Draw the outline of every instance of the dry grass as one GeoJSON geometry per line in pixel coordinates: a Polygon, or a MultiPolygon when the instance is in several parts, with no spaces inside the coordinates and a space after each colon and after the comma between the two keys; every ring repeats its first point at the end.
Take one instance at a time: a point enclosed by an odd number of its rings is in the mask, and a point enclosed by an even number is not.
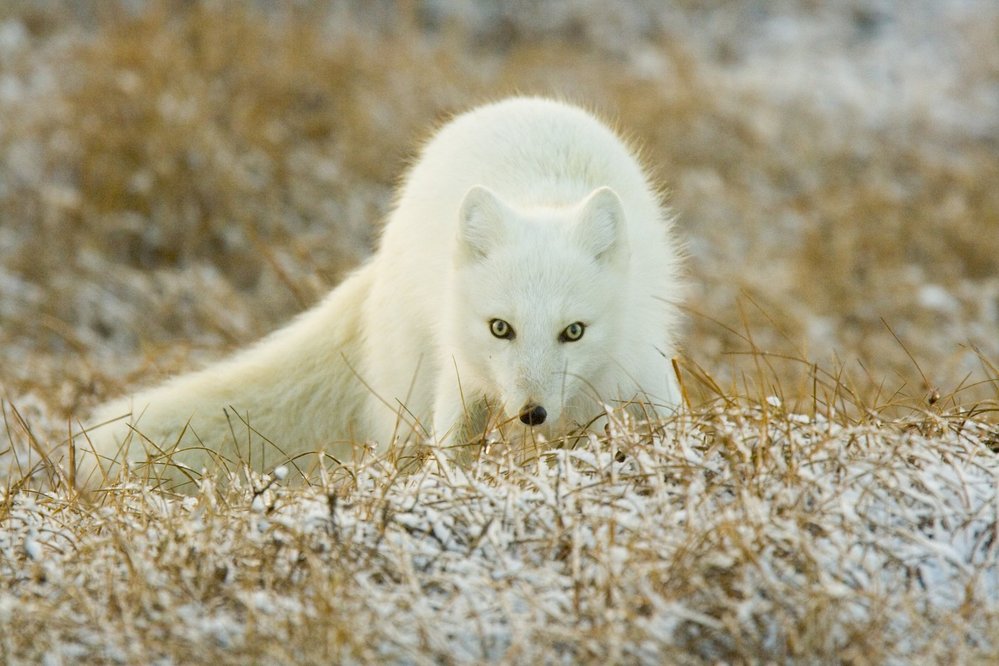
{"type": "Polygon", "coordinates": [[[148,661],[295,662],[689,662],[983,662],[995,657],[999,568],[995,481],[999,471],[994,430],[971,418],[939,417],[845,425],[829,418],[792,415],[773,399],[762,406],[701,409],[652,436],[639,424],[620,423],[607,437],[550,453],[528,466],[486,456],[469,470],[435,465],[407,477],[376,463],[322,473],[306,486],[289,487],[271,477],[241,476],[222,489],[206,481],[195,496],[174,499],[127,480],[95,504],[63,490],[8,492],[1,500],[0,617],[7,629],[0,644],[5,660],[148,661]]]}
{"type": "Polygon", "coordinates": [[[162,0],[145,4],[12,2],[0,7],[0,383],[3,412],[0,500],[0,661],[167,663],[196,661],[611,662],[987,662],[999,655],[999,543],[996,493],[999,408],[999,112],[988,92],[999,72],[998,13],[942,13],[931,39],[858,0],[846,11],[786,2],[779,11],[811,38],[774,37],[763,18],[737,3],[523,5],[459,11],[446,4],[399,3],[293,7],[162,0]],[[370,250],[396,181],[425,132],[452,111],[516,91],[561,95],[593,106],[625,127],[667,188],[689,246],[693,295],[683,368],[691,412],[654,435],[637,423],[526,465],[484,461],[469,473],[443,467],[401,477],[373,462],[293,484],[254,477],[178,499],[130,482],[89,501],[66,490],[59,468],[66,431],[96,403],[250,341],[317,299],[370,250]]]}

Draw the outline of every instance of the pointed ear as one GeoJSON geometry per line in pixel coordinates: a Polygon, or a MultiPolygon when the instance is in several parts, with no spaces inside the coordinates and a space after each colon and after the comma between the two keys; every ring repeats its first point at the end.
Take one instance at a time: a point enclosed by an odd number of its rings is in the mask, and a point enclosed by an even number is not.
{"type": "Polygon", "coordinates": [[[580,205],[581,212],[572,233],[574,241],[582,248],[593,256],[600,264],[627,259],[628,253],[625,214],[621,200],[610,187],[602,187],[593,191],[580,205]]]}
{"type": "Polygon", "coordinates": [[[466,194],[459,210],[458,254],[460,259],[470,261],[483,259],[498,246],[502,244],[506,236],[506,219],[509,213],[506,205],[490,190],[482,186],[474,186],[466,194]]]}

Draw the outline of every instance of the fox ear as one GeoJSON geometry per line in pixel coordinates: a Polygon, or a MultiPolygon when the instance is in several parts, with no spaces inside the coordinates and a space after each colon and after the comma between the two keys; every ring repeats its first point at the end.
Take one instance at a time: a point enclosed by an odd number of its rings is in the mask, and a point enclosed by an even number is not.
{"type": "Polygon", "coordinates": [[[610,187],[602,187],[593,191],[580,205],[581,212],[572,233],[574,241],[600,263],[624,260],[628,255],[625,214],[621,200],[610,187]]]}
{"type": "Polygon", "coordinates": [[[503,242],[506,236],[506,228],[507,206],[490,190],[482,186],[474,186],[466,194],[459,210],[459,223],[458,248],[459,258],[466,260],[477,260],[485,258],[492,251],[503,242]]]}

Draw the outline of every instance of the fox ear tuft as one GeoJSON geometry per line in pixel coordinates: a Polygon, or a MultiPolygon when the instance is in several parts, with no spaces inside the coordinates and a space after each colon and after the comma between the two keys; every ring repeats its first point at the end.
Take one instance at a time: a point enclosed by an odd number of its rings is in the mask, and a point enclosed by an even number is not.
{"type": "Polygon", "coordinates": [[[459,225],[458,246],[459,258],[472,261],[484,259],[497,247],[502,244],[506,236],[506,227],[507,207],[494,192],[485,187],[477,185],[471,188],[466,194],[459,210],[459,225]]]}
{"type": "Polygon", "coordinates": [[[580,205],[581,212],[572,234],[576,243],[600,263],[607,263],[626,260],[628,255],[628,246],[626,234],[626,221],[622,202],[616,193],[609,187],[602,187],[593,191],[580,205]]]}

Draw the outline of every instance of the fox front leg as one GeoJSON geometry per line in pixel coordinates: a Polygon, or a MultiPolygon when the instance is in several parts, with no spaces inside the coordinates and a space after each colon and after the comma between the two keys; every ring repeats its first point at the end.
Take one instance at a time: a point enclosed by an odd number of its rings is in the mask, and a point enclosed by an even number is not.
{"type": "Polygon", "coordinates": [[[452,461],[466,462],[474,458],[475,441],[484,431],[488,411],[484,400],[478,397],[463,396],[453,380],[438,382],[434,410],[434,441],[452,461]]]}

